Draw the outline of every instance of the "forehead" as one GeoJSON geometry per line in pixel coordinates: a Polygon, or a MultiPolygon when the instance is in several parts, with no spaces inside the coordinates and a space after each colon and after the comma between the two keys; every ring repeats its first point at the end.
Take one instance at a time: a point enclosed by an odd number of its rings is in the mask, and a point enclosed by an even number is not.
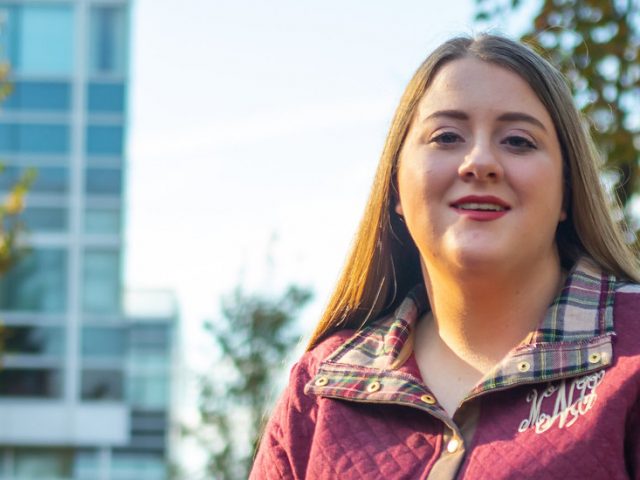
{"type": "Polygon", "coordinates": [[[439,69],[418,105],[418,117],[426,117],[435,110],[452,109],[470,111],[480,110],[499,114],[505,111],[521,111],[535,116],[552,128],[552,122],[548,112],[528,83],[520,76],[507,68],[470,57],[449,61],[439,69]]]}

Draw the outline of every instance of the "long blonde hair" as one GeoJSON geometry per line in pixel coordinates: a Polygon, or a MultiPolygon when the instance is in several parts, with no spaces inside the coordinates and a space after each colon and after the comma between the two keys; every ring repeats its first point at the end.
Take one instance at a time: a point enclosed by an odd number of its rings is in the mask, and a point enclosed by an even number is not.
{"type": "Polygon", "coordinates": [[[563,267],[568,269],[582,254],[590,257],[605,271],[627,280],[640,281],[637,256],[625,240],[619,224],[614,221],[611,214],[612,203],[602,188],[599,174],[600,160],[584,122],[574,103],[564,77],[547,61],[524,45],[500,36],[484,34],[474,39],[459,37],[447,41],[430,54],[418,69],[407,86],[392,121],[365,210],[345,265],[327,307],[309,342],[309,349],[334,331],[346,328],[360,328],[373,320],[394,310],[412,287],[422,282],[419,253],[399,215],[394,211],[398,157],[418,104],[440,68],[447,63],[463,57],[473,57],[515,72],[529,84],[549,113],[553,121],[562,150],[567,220],[559,224],[556,239],[563,267]]]}

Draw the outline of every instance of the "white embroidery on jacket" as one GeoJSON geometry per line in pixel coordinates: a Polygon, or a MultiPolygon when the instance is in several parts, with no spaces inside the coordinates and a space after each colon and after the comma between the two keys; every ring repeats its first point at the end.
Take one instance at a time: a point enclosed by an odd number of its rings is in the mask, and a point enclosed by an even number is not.
{"type": "Polygon", "coordinates": [[[522,420],[517,431],[523,432],[529,428],[535,428],[535,432],[539,434],[548,430],[557,422],[558,428],[571,427],[581,415],[585,415],[594,405],[597,398],[596,389],[603,379],[606,371],[602,370],[572,380],[568,388],[565,380],[555,384],[550,384],[545,390],[533,389],[526,397],[527,403],[531,403],[529,418],[522,420]],[[543,412],[543,405],[548,406],[552,401],[544,402],[545,399],[553,397],[557,393],[552,415],[543,412]]]}

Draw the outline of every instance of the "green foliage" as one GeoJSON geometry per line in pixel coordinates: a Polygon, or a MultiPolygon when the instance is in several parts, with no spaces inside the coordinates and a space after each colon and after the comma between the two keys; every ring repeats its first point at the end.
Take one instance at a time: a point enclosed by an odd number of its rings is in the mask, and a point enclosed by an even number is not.
{"type": "MultiPolygon", "coordinates": [[[[25,232],[26,228],[24,224],[20,219],[20,215],[24,209],[25,196],[36,177],[36,173],[35,169],[28,169],[23,172],[21,177],[6,194],[0,206],[0,276],[9,270],[28,250],[19,244],[19,238],[25,232]]],[[[4,166],[0,163],[0,176],[4,171],[4,166]]]]}
{"type": "Polygon", "coordinates": [[[279,298],[270,298],[255,294],[247,294],[239,288],[223,302],[221,318],[214,322],[206,322],[205,328],[219,348],[220,354],[214,371],[200,379],[199,407],[201,427],[185,432],[194,437],[208,451],[207,478],[226,479],[240,479],[247,478],[256,445],[264,424],[265,412],[272,394],[274,379],[281,373],[285,357],[291,352],[300,339],[294,324],[301,310],[311,299],[311,291],[292,284],[279,298]],[[243,430],[247,430],[248,440],[244,440],[243,430]],[[253,445],[251,451],[245,447],[249,444],[253,445]],[[247,429],[242,423],[248,419],[247,429]]]}
{"type": "MultiPolygon", "coordinates": [[[[530,29],[523,34],[522,39],[534,47],[562,71],[569,80],[576,102],[591,123],[593,136],[604,157],[606,170],[616,173],[615,190],[623,205],[627,205],[632,196],[640,188],[638,170],[638,150],[640,143],[640,68],[639,60],[640,42],[640,8],[635,0],[543,0],[540,10],[532,22],[530,29]]],[[[476,0],[476,18],[480,23],[501,18],[505,20],[519,13],[520,0],[476,0]]]]}
{"type": "MultiPolygon", "coordinates": [[[[35,169],[31,168],[24,171],[22,175],[14,185],[6,192],[5,196],[0,202],[0,277],[6,273],[28,250],[24,245],[20,243],[20,238],[26,230],[24,223],[20,220],[20,214],[24,211],[25,198],[28,191],[35,179],[37,174],[35,169]]],[[[0,64],[0,103],[11,93],[11,85],[8,79],[9,68],[7,64],[0,64]]],[[[7,329],[0,324],[0,355],[4,350],[5,339],[7,335],[7,329]]],[[[5,166],[0,161],[0,176],[5,173],[5,166]]]]}

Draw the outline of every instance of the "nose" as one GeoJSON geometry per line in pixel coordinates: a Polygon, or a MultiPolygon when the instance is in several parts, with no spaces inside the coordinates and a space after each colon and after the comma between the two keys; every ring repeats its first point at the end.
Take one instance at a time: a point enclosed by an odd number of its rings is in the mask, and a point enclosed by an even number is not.
{"type": "Polygon", "coordinates": [[[463,163],[461,163],[458,169],[459,176],[466,181],[472,180],[489,181],[502,179],[504,172],[502,165],[490,145],[478,142],[473,147],[465,156],[463,163]]]}

